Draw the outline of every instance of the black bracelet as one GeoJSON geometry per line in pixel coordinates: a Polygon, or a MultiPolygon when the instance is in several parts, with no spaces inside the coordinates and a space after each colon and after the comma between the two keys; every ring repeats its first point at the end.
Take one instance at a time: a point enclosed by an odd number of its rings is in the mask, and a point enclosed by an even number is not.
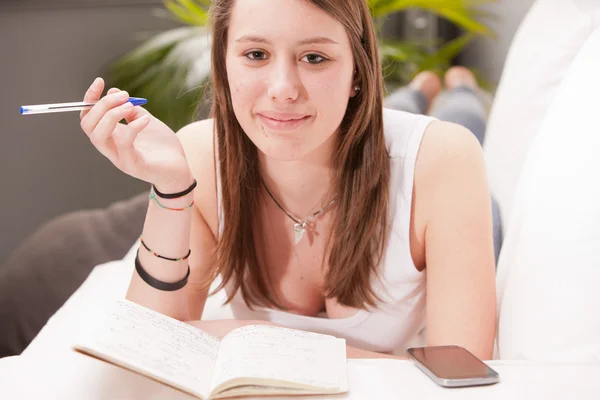
{"type": "Polygon", "coordinates": [[[163,291],[175,291],[180,289],[184,287],[187,283],[190,273],[190,268],[188,264],[188,271],[185,277],[181,280],[177,282],[171,283],[165,282],[158,280],[147,273],[143,268],[140,262],[139,257],[139,249],[135,259],[135,267],[137,272],[143,281],[153,288],[163,291]]]}
{"type": "Polygon", "coordinates": [[[165,194],[158,191],[156,187],[152,184],[154,192],[157,196],[166,199],[172,199],[182,197],[190,193],[197,186],[197,182],[194,178],[194,180],[191,186],[187,189],[181,192],[172,194],[165,194]]]}

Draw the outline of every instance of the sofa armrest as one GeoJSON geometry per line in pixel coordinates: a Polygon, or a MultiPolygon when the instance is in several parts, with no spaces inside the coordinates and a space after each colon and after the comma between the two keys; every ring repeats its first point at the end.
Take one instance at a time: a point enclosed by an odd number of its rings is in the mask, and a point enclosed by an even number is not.
{"type": "Polygon", "coordinates": [[[142,231],[148,203],[148,193],[144,192],[129,199],[113,203],[108,208],[76,211],[55,218],[46,223],[22,242],[0,269],[0,319],[3,329],[0,330],[0,357],[20,354],[54,313],[82,283],[96,265],[123,258],[142,231]]]}

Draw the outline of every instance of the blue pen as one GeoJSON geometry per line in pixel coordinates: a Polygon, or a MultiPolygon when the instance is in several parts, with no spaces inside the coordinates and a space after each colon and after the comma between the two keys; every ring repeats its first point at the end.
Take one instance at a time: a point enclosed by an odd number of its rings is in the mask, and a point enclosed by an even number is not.
{"type": "MultiPolygon", "coordinates": [[[[93,107],[97,102],[72,102],[70,103],[61,103],[37,105],[29,105],[21,106],[20,111],[22,115],[62,112],[87,110],[93,107]]],[[[134,97],[130,97],[128,101],[135,106],[143,105],[147,103],[147,99],[134,97]]]]}

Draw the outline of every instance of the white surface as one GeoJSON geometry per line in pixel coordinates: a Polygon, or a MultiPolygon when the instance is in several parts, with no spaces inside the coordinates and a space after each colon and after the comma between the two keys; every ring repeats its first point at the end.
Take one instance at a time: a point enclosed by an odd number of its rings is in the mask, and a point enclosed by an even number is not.
{"type": "MultiPolygon", "coordinates": [[[[484,399],[488,400],[499,399],[526,399],[563,400],[567,399],[596,400],[600,397],[600,365],[562,365],[493,361],[489,363],[500,375],[501,382],[492,386],[449,389],[439,387],[409,361],[380,359],[376,360],[348,360],[349,393],[337,396],[318,396],[320,398],[363,400],[368,399],[484,399]]],[[[30,358],[26,356],[14,357],[0,360],[0,398],[11,399],[31,398],[58,399],[84,399],[88,400],[103,399],[193,399],[193,397],[142,376],[101,361],[73,352],[65,352],[55,357],[43,359],[30,358]]],[[[305,399],[313,399],[317,396],[310,396],[305,399]]],[[[292,397],[299,400],[306,397],[292,397]]],[[[271,400],[279,399],[271,396],[271,400]]]]}
{"type": "Polygon", "coordinates": [[[484,146],[485,157],[491,189],[500,206],[504,229],[509,227],[514,197],[521,171],[531,143],[536,135],[550,105],[555,97],[557,89],[576,55],[595,27],[600,26],[600,3],[596,0],[539,0],[532,7],[519,28],[512,42],[504,67],[489,119],[484,146]]]}
{"type": "Polygon", "coordinates": [[[600,132],[597,96],[600,90],[600,26],[588,39],[571,66],[562,82],[534,141],[525,164],[515,200],[512,219],[498,264],[498,288],[499,324],[498,336],[499,356],[503,359],[522,359],[600,362],[600,156],[600,132]]]}

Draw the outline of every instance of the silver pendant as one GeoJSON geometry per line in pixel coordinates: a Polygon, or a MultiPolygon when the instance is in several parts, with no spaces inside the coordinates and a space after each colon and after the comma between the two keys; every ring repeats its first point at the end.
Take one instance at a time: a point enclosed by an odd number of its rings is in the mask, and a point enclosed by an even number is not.
{"type": "Polygon", "coordinates": [[[307,228],[309,224],[314,218],[312,215],[308,217],[303,221],[299,221],[294,224],[295,242],[295,246],[296,245],[302,240],[305,235],[307,228]]]}
{"type": "Polygon", "coordinates": [[[298,223],[294,224],[295,244],[296,245],[302,240],[306,232],[306,224],[304,223],[298,223]]]}

